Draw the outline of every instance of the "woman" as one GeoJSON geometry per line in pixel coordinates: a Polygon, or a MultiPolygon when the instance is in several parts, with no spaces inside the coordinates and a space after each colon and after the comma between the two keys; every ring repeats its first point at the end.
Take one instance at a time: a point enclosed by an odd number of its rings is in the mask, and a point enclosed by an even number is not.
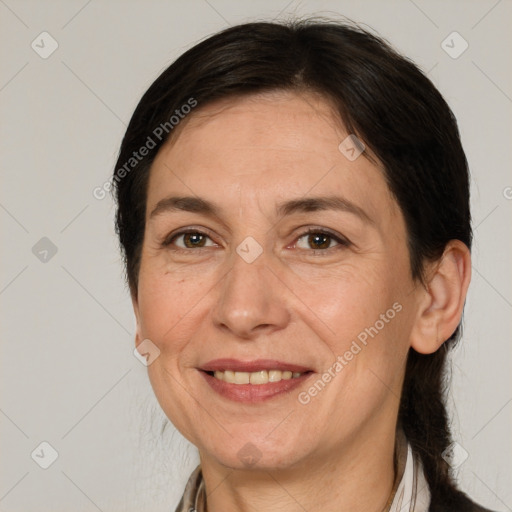
{"type": "Polygon", "coordinates": [[[201,463],[190,478],[177,511],[285,510],[332,511],[482,511],[452,482],[448,453],[452,447],[443,392],[444,367],[448,349],[457,341],[471,269],[471,233],[467,163],[452,112],[430,81],[411,63],[374,35],[347,24],[308,21],[285,24],[253,23],[233,27],[211,37],[186,52],[155,81],[138,104],[124,138],[113,179],[118,203],[117,225],[137,322],[136,347],[147,358],[149,377],[159,403],[176,428],[199,449],[201,463]]]}

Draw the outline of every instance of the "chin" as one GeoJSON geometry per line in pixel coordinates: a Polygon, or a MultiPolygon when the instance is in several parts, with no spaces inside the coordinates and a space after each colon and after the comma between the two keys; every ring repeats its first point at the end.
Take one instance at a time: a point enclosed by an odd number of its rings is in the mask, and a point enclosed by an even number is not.
{"type": "Polygon", "coordinates": [[[231,469],[260,471],[267,470],[284,470],[300,464],[305,456],[303,444],[299,443],[295,444],[284,443],[283,439],[279,439],[274,441],[264,440],[246,436],[245,438],[238,438],[224,443],[224,449],[219,450],[219,446],[216,446],[208,453],[222,465],[231,469]]]}

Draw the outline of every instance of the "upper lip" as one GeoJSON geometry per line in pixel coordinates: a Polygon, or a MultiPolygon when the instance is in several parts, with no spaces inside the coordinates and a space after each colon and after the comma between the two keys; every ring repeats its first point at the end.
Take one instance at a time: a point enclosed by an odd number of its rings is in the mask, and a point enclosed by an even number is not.
{"type": "Polygon", "coordinates": [[[244,372],[254,372],[262,370],[274,370],[298,372],[303,373],[312,370],[304,366],[276,360],[264,359],[260,359],[248,361],[226,358],[222,358],[209,361],[200,367],[201,370],[209,372],[212,371],[222,371],[226,370],[244,372]]]}

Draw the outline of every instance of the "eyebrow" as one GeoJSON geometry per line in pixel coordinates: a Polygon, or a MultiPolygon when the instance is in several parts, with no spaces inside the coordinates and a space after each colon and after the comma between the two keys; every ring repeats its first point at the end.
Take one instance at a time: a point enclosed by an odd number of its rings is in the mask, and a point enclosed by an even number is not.
{"type": "Polygon", "coordinates": [[[182,211],[200,213],[212,216],[220,216],[220,208],[209,201],[201,198],[188,196],[184,197],[173,196],[161,199],[151,213],[149,218],[152,218],[163,213],[178,211],[182,211]]]}
{"type": "MultiPolygon", "coordinates": [[[[322,196],[318,197],[312,197],[289,200],[277,205],[276,210],[278,217],[288,216],[295,213],[301,213],[330,210],[343,211],[357,216],[367,223],[374,223],[374,220],[362,208],[350,201],[340,196],[322,196]]],[[[172,196],[160,200],[150,214],[150,219],[164,213],[179,211],[198,213],[214,217],[222,217],[222,209],[217,205],[203,198],[188,196],[172,196]]]]}
{"type": "Polygon", "coordinates": [[[299,213],[330,210],[342,211],[356,215],[366,222],[373,223],[372,219],[362,208],[350,201],[342,197],[336,196],[324,196],[320,197],[313,197],[296,199],[287,201],[277,206],[277,212],[279,216],[286,216],[295,213],[299,213]]]}

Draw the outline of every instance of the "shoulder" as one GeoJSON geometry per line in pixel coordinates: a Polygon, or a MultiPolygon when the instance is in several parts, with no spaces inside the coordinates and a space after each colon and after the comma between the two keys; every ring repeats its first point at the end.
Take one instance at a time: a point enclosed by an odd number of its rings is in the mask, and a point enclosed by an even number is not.
{"type": "Polygon", "coordinates": [[[429,512],[494,512],[481,506],[471,500],[467,495],[457,490],[456,493],[452,494],[448,497],[433,497],[429,508],[429,512]]]}

